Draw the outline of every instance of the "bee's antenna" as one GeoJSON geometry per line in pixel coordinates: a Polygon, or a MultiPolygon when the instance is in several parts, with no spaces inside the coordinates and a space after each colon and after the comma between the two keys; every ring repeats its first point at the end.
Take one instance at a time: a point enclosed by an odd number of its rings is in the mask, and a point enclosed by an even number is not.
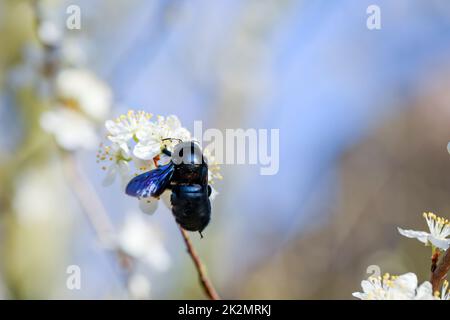
{"type": "Polygon", "coordinates": [[[165,138],[160,141],[171,140],[178,140],[180,142],[184,142],[180,139],[176,138],[165,138]]]}
{"type": "Polygon", "coordinates": [[[201,237],[202,240],[203,237],[202,232],[200,230],[199,233],[201,237]]]}

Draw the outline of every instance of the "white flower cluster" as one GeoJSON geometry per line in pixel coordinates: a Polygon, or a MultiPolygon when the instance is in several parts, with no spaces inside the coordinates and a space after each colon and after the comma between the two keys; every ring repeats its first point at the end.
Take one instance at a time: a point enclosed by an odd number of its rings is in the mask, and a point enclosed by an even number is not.
{"type": "MultiPolygon", "coordinates": [[[[441,286],[441,291],[433,292],[431,283],[427,281],[418,286],[417,276],[413,273],[407,273],[400,276],[391,276],[387,273],[382,277],[369,277],[368,280],[364,280],[360,283],[364,292],[357,292],[353,293],[354,297],[364,300],[450,300],[449,284],[446,279],[441,286]]],[[[426,245],[431,245],[433,256],[441,250],[445,251],[449,248],[450,242],[447,238],[450,234],[450,222],[446,219],[439,217],[432,213],[423,213],[430,232],[423,231],[409,230],[398,228],[399,233],[404,236],[410,238],[415,238],[426,245]]]]}
{"type": "MultiPolygon", "coordinates": [[[[128,183],[133,176],[146,171],[152,170],[158,166],[167,163],[170,159],[161,151],[165,148],[171,150],[180,141],[187,141],[191,140],[191,133],[184,127],[176,116],[172,115],[166,117],[158,116],[154,118],[152,114],[142,111],[135,111],[131,110],[125,115],[121,115],[117,119],[106,121],[105,125],[108,132],[107,136],[109,143],[105,145],[101,144],[97,156],[97,162],[102,165],[102,169],[106,171],[106,176],[103,182],[105,186],[112,184],[119,175],[123,186],[128,183]]],[[[204,150],[204,155],[208,159],[209,169],[208,177],[209,183],[221,178],[218,165],[214,163],[214,159],[209,154],[207,150],[204,150]]],[[[157,207],[157,201],[153,201],[149,198],[142,198],[140,201],[140,209],[146,213],[153,213],[157,207]]],[[[162,197],[168,204],[167,191],[162,197]]]]}
{"type": "Polygon", "coordinates": [[[362,281],[361,284],[363,292],[357,292],[353,293],[353,296],[362,300],[433,300],[438,298],[433,295],[431,283],[427,281],[418,286],[417,276],[413,273],[408,273],[398,276],[393,276],[386,274],[382,277],[378,277],[372,276],[367,279],[362,281]]]}
{"type": "Polygon", "coordinates": [[[432,292],[432,286],[430,282],[426,281],[419,285],[418,284],[417,276],[413,273],[408,273],[398,276],[393,276],[386,274],[382,277],[371,276],[366,280],[361,281],[361,285],[363,292],[354,292],[353,296],[362,300],[450,300],[449,284],[447,280],[444,281],[440,292],[432,292]]]}
{"type": "MultiPolygon", "coordinates": [[[[364,292],[356,292],[352,295],[359,299],[368,300],[450,300],[449,285],[447,279],[442,283],[440,292],[438,291],[434,292],[431,283],[427,281],[418,286],[417,276],[411,272],[397,277],[393,277],[387,274],[383,277],[371,277],[367,280],[362,281],[361,285],[364,292]]],[[[429,231],[420,231],[398,228],[399,233],[404,236],[410,238],[414,238],[426,245],[431,246],[432,252],[432,263],[435,266],[442,251],[448,250],[450,246],[450,220],[437,216],[433,213],[429,212],[424,212],[423,216],[426,221],[429,231]]],[[[450,154],[450,142],[446,147],[450,154]]]]}

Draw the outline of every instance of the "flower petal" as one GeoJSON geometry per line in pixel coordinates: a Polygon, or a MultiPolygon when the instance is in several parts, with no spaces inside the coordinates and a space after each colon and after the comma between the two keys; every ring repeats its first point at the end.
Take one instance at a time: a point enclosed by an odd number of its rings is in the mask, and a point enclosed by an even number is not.
{"type": "Polygon", "coordinates": [[[130,173],[130,169],[127,161],[119,161],[117,164],[117,169],[119,173],[121,180],[122,185],[125,189],[125,187],[131,179],[132,177],[130,173]]]}
{"type": "Polygon", "coordinates": [[[177,116],[175,115],[168,115],[166,119],[166,123],[170,130],[176,130],[180,128],[181,127],[181,123],[177,116]]]}
{"type": "Polygon", "coordinates": [[[133,154],[138,158],[144,160],[151,160],[159,154],[161,153],[161,147],[159,142],[150,142],[148,143],[139,143],[134,147],[133,154]]]}
{"type": "Polygon", "coordinates": [[[56,85],[57,95],[62,98],[74,100],[82,111],[89,116],[97,120],[103,120],[107,115],[111,107],[113,98],[111,89],[101,80],[89,70],[70,68],[61,70],[56,77],[56,85]]]}
{"type": "Polygon", "coordinates": [[[161,198],[163,202],[167,207],[167,208],[171,209],[172,208],[171,201],[171,193],[173,193],[169,190],[166,190],[161,196],[161,198]]]}
{"type": "Polygon", "coordinates": [[[366,293],[366,294],[370,292],[374,289],[374,285],[369,281],[368,280],[364,280],[361,282],[361,286],[362,288],[364,293],[366,293]]]}
{"type": "Polygon", "coordinates": [[[158,206],[158,200],[153,198],[143,198],[139,200],[139,207],[143,213],[150,214],[152,214],[157,210],[158,206]]]}
{"type": "Polygon", "coordinates": [[[136,138],[140,141],[147,141],[151,139],[157,134],[157,130],[155,126],[153,124],[149,124],[146,126],[142,126],[137,129],[139,130],[136,130],[136,138]]]}
{"type": "Polygon", "coordinates": [[[94,124],[80,113],[61,107],[54,110],[43,113],[40,120],[41,127],[46,131],[53,134],[56,140],[61,147],[68,150],[74,150],[79,148],[92,149],[98,144],[98,138],[94,124]]]}
{"type": "Polygon", "coordinates": [[[361,300],[365,300],[367,296],[366,294],[359,292],[353,292],[352,295],[353,296],[356,298],[360,299],[361,300]]]}
{"type": "Polygon", "coordinates": [[[450,244],[450,240],[445,239],[441,239],[437,238],[432,235],[431,234],[428,238],[428,239],[434,246],[443,250],[447,250],[449,248],[450,244]]]}
{"type": "Polygon", "coordinates": [[[402,299],[411,299],[415,297],[416,290],[418,283],[417,277],[414,273],[410,272],[399,276],[394,280],[393,289],[391,289],[393,295],[392,297],[397,300],[402,299]]]}
{"type": "Polygon", "coordinates": [[[400,234],[406,237],[411,238],[415,238],[422,242],[422,243],[427,244],[428,242],[428,237],[430,234],[426,232],[422,231],[408,230],[402,229],[398,227],[397,228],[400,234]]]}
{"type": "Polygon", "coordinates": [[[416,295],[414,299],[417,300],[434,300],[433,292],[431,283],[427,281],[423,283],[417,288],[417,291],[416,295]]]}
{"type": "Polygon", "coordinates": [[[106,122],[105,120],[105,126],[109,133],[114,134],[121,133],[122,131],[120,127],[119,127],[115,121],[111,120],[107,120],[106,122]]]}
{"type": "Polygon", "coordinates": [[[115,180],[117,172],[117,168],[115,164],[111,164],[109,167],[103,180],[102,183],[103,186],[109,186],[113,184],[115,180]]]}

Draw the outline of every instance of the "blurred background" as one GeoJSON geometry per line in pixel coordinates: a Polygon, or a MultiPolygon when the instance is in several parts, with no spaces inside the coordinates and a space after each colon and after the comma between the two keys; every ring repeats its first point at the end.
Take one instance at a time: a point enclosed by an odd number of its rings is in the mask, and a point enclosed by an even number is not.
{"type": "Polygon", "coordinates": [[[396,226],[426,231],[421,212],[428,211],[450,218],[450,156],[445,149],[450,137],[450,3],[445,0],[342,0],[338,1],[252,0],[245,1],[123,0],[48,1],[0,0],[0,298],[13,299],[204,298],[193,266],[169,209],[163,206],[152,216],[140,212],[137,201],[125,195],[119,182],[105,188],[102,183],[105,174],[96,162],[96,150],[88,142],[105,139],[103,121],[134,109],[164,115],[175,114],[190,131],[195,120],[203,120],[203,128],[233,128],[280,129],[280,171],[274,176],[261,176],[256,165],[222,165],[223,180],[214,185],[219,193],[213,203],[213,218],[202,239],[195,233],[190,237],[208,268],[208,274],[222,297],[234,299],[351,299],[351,293],[359,290],[368,265],[380,265],[381,271],[396,274],[415,271],[421,282],[429,279],[430,249],[398,235],[396,226]],[[97,90],[106,111],[98,117],[77,118],[63,126],[55,117],[42,118],[56,106],[71,110],[73,97],[63,93],[83,86],[67,80],[61,85],[58,73],[66,67],[89,73],[88,80],[76,80],[93,88],[85,96],[97,90]],[[381,8],[381,30],[367,29],[367,6],[374,4],[381,8]],[[81,273],[81,288],[72,290],[67,284],[71,266],[78,266],[81,273]],[[81,29],[65,27],[75,4],[80,9],[81,29]],[[113,233],[115,246],[108,245],[113,233]],[[59,134],[67,128],[67,136],[59,134]]]}

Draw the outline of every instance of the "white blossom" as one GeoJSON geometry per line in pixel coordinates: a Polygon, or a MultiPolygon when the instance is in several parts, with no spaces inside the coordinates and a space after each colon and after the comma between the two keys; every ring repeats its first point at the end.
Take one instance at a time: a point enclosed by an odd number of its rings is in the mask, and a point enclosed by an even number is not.
{"type": "Polygon", "coordinates": [[[438,217],[434,214],[430,212],[431,213],[424,213],[423,216],[426,220],[430,232],[421,231],[409,230],[398,228],[398,231],[404,236],[410,238],[416,238],[421,242],[427,245],[431,244],[433,246],[443,250],[447,250],[450,244],[450,239],[446,239],[450,234],[450,222],[446,219],[438,217]]]}
{"type": "Polygon", "coordinates": [[[109,112],[112,102],[112,95],[110,89],[90,72],[82,69],[64,69],[57,74],[55,87],[57,88],[55,94],[58,102],[52,109],[43,113],[41,117],[41,125],[44,130],[54,135],[56,140],[61,147],[68,150],[75,150],[80,148],[91,149],[98,145],[99,140],[96,128],[99,122],[103,120],[109,112]]]}
{"type": "Polygon", "coordinates": [[[417,276],[413,273],[407,273],[399,276],[390,276],[388,273],[381,277],[370,276],[367,280],[362,280],[361,285],[364,292],[354,292],[353,296],[362,300],[434,300],[431,283],[427,281],[418,286],[417,276]]]}
{"type": "Polygon", "coordinates": [[[107,146],[101,145],[99,150],[97,154],[97,162],[103,164],[102,169],[106,171],[106,175],[103,181],[103,185],[106,186],[111,185],[115,180],[117,175],[119,175],[121,179],[122,185],[128,183],[131,178],[129,163],[132,160],[129,148],[126,144],[111,144],[113,145],[107,146]]]}
{"type": "Polygon", "coordinates": [[[109,114],[112,103],[112,92],[107,85],[95,76],[91,71],[83,69],[70,68],[61,70],[56,77],[56,94],[59,100],[60,100],[68,106],[79,110],[87,116],[97,121],[103,121],[109,114]]]}
{"type": "Polygon", "coordinates": [[[79,113],[68,108],[61,107],[54,110],[43,113],[40,120],[41,127],[46,131],[53,134],[58,144],[63,148],[68,150],[85,149],[92,149],[100,142],[94,124],[79,113]]]}
{"type": "Polygon", "coordinates": [[[191,134],[186,128],[182,127],[178,117],[171,115],[166,118],[162,116],[158,116],[156,122],[152,122],[150,126],[143,130],[138,138],[139,140],[134,149],[133,153],[137,158],[145,160],[151,160],[161,154],[161,150],[165,147],[170,147],[179,142],[175,140],[189,141],[191,138],[191,134]],[[174,140],[167,140],[172,139],[174,140]]]}
{"type": "MultiPolygon", "coordinates": [[[[139,199],[139,207],[142,212],[148,214],[153,214],[158,208],[159,200],[151,197],[146,197],[148,198],[143,198],[139,199]]],[[[162,194],[170,194],[167,191],[162,194]]]]}
{"type": "Polygon", "coordinates": [[[147,221],[143,215],[135,212],[131,212],[127,214],[122,230],[119,232],[117,247],[130,256],[142,262],[157,271],[164,271],[168,269],[170,265],[170,258],[155,228],[147,221]]]}
{"type": "Polygon", "coordinates": [[[148,130],[151,125],[150,119],[152,118],[152,114],[142,111],[135,112],[131,110],[125,115],[121,115],[114,120],[109,120],[105,122],[105,126],[108,131],[108,139],[114,143],[121,145],[128,144],[130,140],[139,141],[141,136],[145,135],[144,131],[148,130]]]}

